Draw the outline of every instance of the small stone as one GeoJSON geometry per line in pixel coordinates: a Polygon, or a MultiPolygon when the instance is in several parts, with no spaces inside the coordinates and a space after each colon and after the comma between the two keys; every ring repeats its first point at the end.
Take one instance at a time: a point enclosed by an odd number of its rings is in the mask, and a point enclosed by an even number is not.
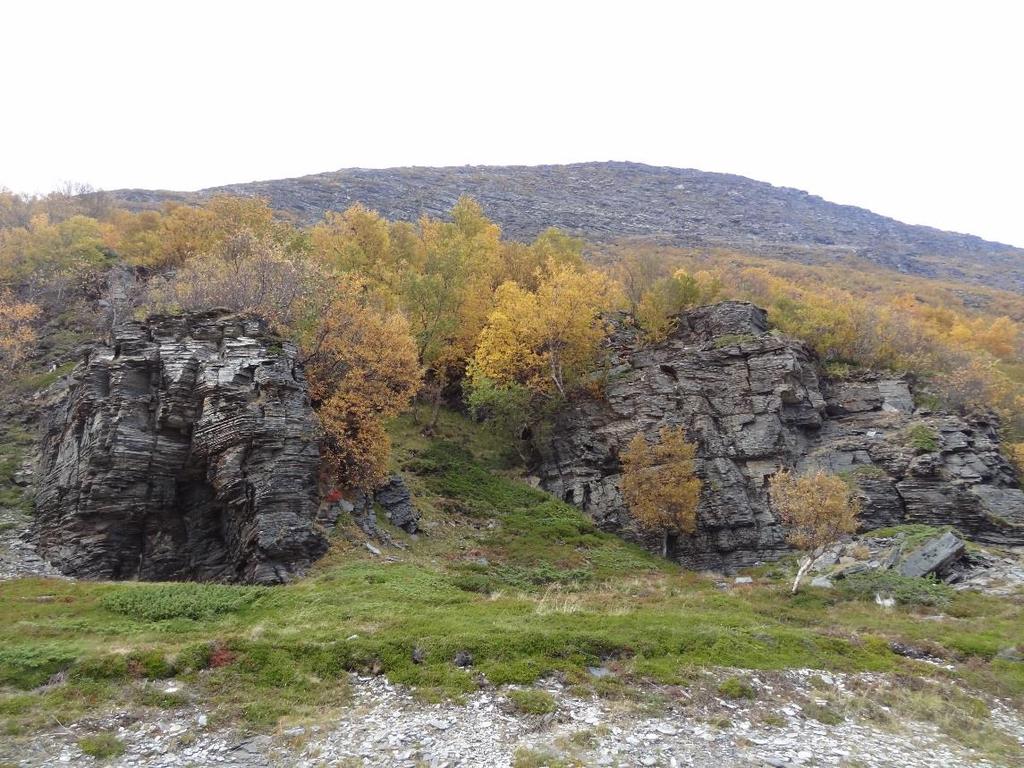
{"type": "Polygon", "coordinates": [[[455,655],[453,662],[455,665],[461,668],[472,666],[473,662],[473,657],[467,650],[460,650],[455,655]]]}
{"type": "Polygon", "coordinates": [[[753,582],[753,578],[749,576],[739,576],[734,579],[734,584],[750,584],[753,582]]]}
{"type": "Polygon", "coordinates": [[[376,556],[380,556],[382,553],[380,549],[369,542],[366,542],[365,545],[368,551],[369,551],[376,556]]]}
{"type": "Polygon", "coordinates": [[[815,588],[830,589],[833,587],[833,582],[826,576],[816,576],[811,582],[811,586],[815,588]]]}

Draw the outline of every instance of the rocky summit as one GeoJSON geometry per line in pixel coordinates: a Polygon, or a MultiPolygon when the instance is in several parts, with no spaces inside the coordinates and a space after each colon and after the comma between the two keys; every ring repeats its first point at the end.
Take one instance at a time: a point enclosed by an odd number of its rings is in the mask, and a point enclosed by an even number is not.
{"type": "Polygon", "coordinates": [[[620,452],[637,433],[653,440],[662,426],[683,426],[698,445],[698,472],[703,482],[697,531],[671,540],[670,556],[693,568],[730,570],[777,556],[788,550],[784,530],[770,508],[767,495],[767,479],[781,467],[823,468],[848,478],[860,491],[864,529],[907,522],[954,526],[980,542],[1024,545],[1024,497],[1011,467],[999,451],[996,423],[989,416],[958,417],[917,408],[907,379],[868,372],[853,380],[833,380],[823,375],[813,353],[804,343],[769,331],[765,311],[745,302],[724,302],[683,313],[672,336],[663,343],[646,347],[628,325],[620,322],[610,341],[611,364],[604,397],[581,399],[560,416],[537,467],[542,487],[585,510],[599,525],[660,550],[660,537],[649,538],[634,526],[620,494],[620,452]]]}
{"type": "Polygon", "coordinates": [[[207,313],[126,323],[117,330],[112,344],[93,347],[66,387],[55,396],[46,422],[39,463],[33,536],[40,552],[64,573],[89,579],[212,580],[278,584],[300,573],[326,549],[326,539],[314,523],[318,509],[319,429],[292,346],[275,338],[261,321],[214,310],[207,313]]]}

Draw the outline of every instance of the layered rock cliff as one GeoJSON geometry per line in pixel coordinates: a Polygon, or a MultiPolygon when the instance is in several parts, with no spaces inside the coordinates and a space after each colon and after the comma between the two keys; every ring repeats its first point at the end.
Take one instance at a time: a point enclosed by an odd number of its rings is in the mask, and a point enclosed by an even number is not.
{"type": "Polygon", "coordinates": [[[868,373],[856,381],[832,381],[822,377],[813,353],[804,343],[769,332],[765,311],[744,302],[724,302],[682,314],[676,332],[665,343],[644,347],[626,325],[618,327],[609,344],[613,362],[603,399],[583,399],[563,413],[544,446],[538,470],[544,488],[587,511],[603,529],[619,532],[659,550],[661,540],[636,530],[621,498],[619,453],[636,433],[652,439],[662,426],[683,426],[698,445],[698,472],[703,481],[696,534],[673,539],[670,556],[694,568],[733,569],[787,552],[785,533],[768,504],[767,478],[782,467],[822,467],[849,476],[861,491],[865,529],[906,521],[957,525],[964,533],[986,542],[1024,544],[1024,497],[1012,468],[1000,454],[995,422],[985,417],[965,418],[916,410],[907,381],[868,373]]]}
{"type": "Polygon", "coordinates": [[[119,327],[113,345],[93,348],[47,416],[37,475],[36,516],[33,535],[41,552],[64,573],[84,578],[233,581],[278,584],[300,573],[326,549],[326,539],[315,522],[318,506],[319,428],[293,348],[275,338],[260,321],[216,310],[192,316],[160,317],[119,327]]]}

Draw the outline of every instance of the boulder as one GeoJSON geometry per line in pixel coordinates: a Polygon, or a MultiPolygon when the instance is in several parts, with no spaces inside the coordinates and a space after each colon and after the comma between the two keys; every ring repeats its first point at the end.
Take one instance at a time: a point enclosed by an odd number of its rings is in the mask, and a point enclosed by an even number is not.
{"type": "Polygon", "coordinates": [[[384,484],[375,490],[373,498],[376,503],[380,505],[388,519],[395,526],[403,529],[410,533],[414,533],[418,530],[419,512],[413,504],[411,494],[402,475],[392,475],[384,484]]]}
{"type": "Polygon", "coordinates": [[[942,576],[948,567],[962,556],[965,550],[965,542],[950,531],[932,539],[907,554],[902,560],[898,567],[898,572],[904,577],[921,577],[931,574],[942,576]]]}
{"type": "Polygon", "coordinates": [[[276,338],[260,320],[216,311],[180,316],[158,316],[120,326],[111,344],[92,347],[67,386],[50,406],[37,468],[36,514],[32,534],[40,552],[67,575],[102,579],[201,580],[278,584],[302,573],[328,546],[322,530],[315,522],[318,506],[319,426],[293,346],[276,338]]]}

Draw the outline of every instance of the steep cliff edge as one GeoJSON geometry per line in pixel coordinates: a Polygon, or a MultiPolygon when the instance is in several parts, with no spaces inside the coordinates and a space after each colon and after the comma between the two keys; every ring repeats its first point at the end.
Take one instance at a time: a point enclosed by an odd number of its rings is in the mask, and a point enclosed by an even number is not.
{"type": "Polygon", "coordinates": [[[151,318],[144,323],[127,323],[119,329],[112,347],[94,347],[62,395],[55,398],[46,421],[37,474],[36,516],[32,534],[41,553],[66,574],[88,578],[167,580],[208,580],[277,584],[301,573],[326,549],[326,539],[315,523],[318,508],[319,428],[293,348],[275,338],[260,321],[216,310],[197,315],[151,318]]]}
{"type": "Polygon", "coordinates": [[[995,424],[983,417],[969,419],[917,411],[906,380],[869,374],[856,381],[832,381],[821,377],[812,351],[801,342],[769,332],[765,311],[744,302],[724,302],[682,314],[676,332],[664,343],[644,348],[629,327],[619,326],[610,342],[613,363],[603,399],[583,399],[562,414],[543,450],[538,470],[543,488],[587,511],[599,525],[658,548],[659,542],[636,531],[621,498],[619,453],[637,432],[652,437],[663,426],[683,425],[698,444],[698,472],[704,481],[696,534],[672,540],[671,557],[694,568],[731,569],[776,556],[787,550],[784,531],[767,504],[767,477],[782,467],[821,466],[850,477],[861,491],[864,528],[903,522],[957,525],[965,534],[986,542],[1024,544],[1024,497],[1012,468],[1000,454],[995,424]]]}

